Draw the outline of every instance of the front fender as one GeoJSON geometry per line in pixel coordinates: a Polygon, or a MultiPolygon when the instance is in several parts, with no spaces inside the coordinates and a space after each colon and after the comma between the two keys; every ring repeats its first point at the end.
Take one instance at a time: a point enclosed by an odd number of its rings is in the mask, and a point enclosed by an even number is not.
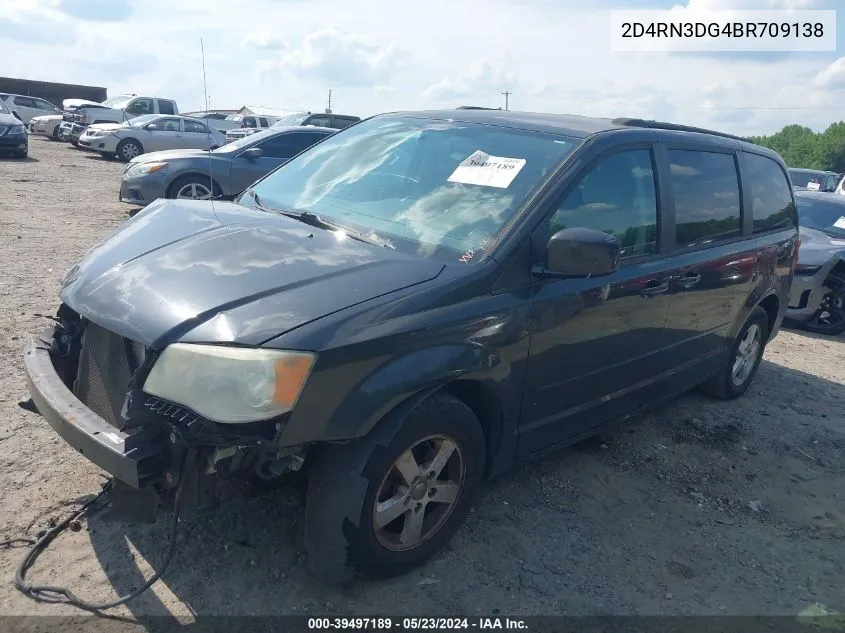
{"type": "Polygon", "coordinates": [[[296,407],[279,438],[280,445],[290,445],[321,441],[346,440],[365,436],[391,411],[397,410],[409,412],[414,406],[446,384],[460,377],[485,375],[494,370],[499,363],[499,355],[492,347],[473,341],[438,345],[410,351],[377,364],[342,395],[329,393],[331,378],[327,376],[319,377],[314,385],[307,387],[312,394],[325,394],[322,404],[326,405],[325,399],[332,398],[331,413],[326,417],[313,418],[308,413],[313,408],[304,402],[304,408],[296,407]]]}

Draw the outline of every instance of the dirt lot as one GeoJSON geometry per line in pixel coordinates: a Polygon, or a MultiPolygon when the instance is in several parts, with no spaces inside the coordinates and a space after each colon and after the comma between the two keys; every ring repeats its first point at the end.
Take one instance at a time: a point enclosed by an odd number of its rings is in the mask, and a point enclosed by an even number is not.
{"type": "MultiPolygon", "coordinates": [[[[179,551],[163,582],[119,612],[130,617],[145,614],[432,613],[597,614],[796,614],[809,608],[845,611],[845,337],[827,339],[784,330],[770,346],[755,382],[744,398],[723,404],[692,393],[648,416],[488,484],[466,526],[436,560],[404,578],[381,582],[358,582],[344,591],[325,587],[305,574],[300,499],[292,489],[254,498],[234,496],[209,519],[187,525],[179,551]]],[[[38,415],[19,406],[28,400],[21,364],[22,341],[56,308],[59,277],[91,244],[127,218],[127,207],[116,200],[122,165],[83,154],[67,145],[33,138],[29,161],[0,160],[0,355],[0,540],[38,533],[99,487],[99,471],[59,439],[38,415]]],[[[164,523],[140,528],[94,519],[79,531],[64,534],[37,563],[31,575],[37,581],[71,585],[83,596],[103,601],[141,584],[141,575],[161,560],[166,540],[164,523]]],[[[11,580],[24,549],[0,549],[0,614],[55,614],[76,612],[68,607],[36,603],[17,593],[11,580]]]]}

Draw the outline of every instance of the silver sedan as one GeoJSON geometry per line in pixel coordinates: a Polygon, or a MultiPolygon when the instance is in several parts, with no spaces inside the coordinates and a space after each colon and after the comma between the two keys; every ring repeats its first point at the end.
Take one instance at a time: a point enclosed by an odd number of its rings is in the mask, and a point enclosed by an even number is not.
{"type": "Polygon", "coordinates": [[[202,120],[189,117],[156,114],[139,116],[121,124],[95,124],[88,127],[79,139],[79,148],[90,151],[96,151],[107,157],[117,156],[121,160],[127,162],[140,155],[149,152],[178,149],[188,149],[209,150],[225,145],[225,137],[220,131],[209,126],[202,120]]]}

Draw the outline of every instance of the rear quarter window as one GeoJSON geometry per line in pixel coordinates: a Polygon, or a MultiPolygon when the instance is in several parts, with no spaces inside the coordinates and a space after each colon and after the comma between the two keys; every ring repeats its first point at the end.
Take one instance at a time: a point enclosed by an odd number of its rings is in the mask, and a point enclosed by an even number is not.
{"type": "Polygon", "coordinates": [[[692,248],[716,243],[737,237],[741,234],[741,210],[739,178],[734,154],[694,150],[669,149],[668,153],[670,162],[670,177],[675,203],[676,247],[680,249],[692,248]]]}
{"type": "Polygon", "coordinates": [[[790,182],[777,162],[767,157],[755,154],[745,153],[744,159],[743,183],[749,189],[752,200],[753,232],[758,233],[774,230],[796,227],[796,212],[791,192],[790,182]]]}

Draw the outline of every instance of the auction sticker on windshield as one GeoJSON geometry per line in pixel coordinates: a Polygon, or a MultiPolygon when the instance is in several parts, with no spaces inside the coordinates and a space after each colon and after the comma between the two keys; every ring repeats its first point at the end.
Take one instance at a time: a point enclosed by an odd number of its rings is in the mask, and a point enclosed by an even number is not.
{"type": "Polygon", "coordinates": [[[841,216],[833,225],[834,227],[839,228],[845,229],[845,216],[841,216]]]}
{"type": "Polygon", "coordinates": [[[458,166],[448,179],[449,182],[501,188],[506,188],[510,185],[526,163],[526,159],[492,156],[478,149],[462,162],[458,166]]]}

